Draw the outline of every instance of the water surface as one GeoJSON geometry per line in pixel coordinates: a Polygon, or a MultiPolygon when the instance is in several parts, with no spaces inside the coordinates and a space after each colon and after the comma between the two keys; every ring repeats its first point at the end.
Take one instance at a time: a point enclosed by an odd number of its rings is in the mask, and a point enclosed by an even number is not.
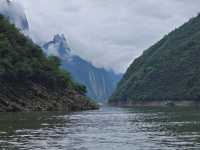
{"type": "Polygon", "coordinates": [[[163,149],[168,150],[181,149],[179,150],[190,149],[200,149],[200,110],[197,108],[168,108],[160,107],[154,108],[150,107],[142,108],[120,108],[104,107],[99,110],[94,111],[80,112],[68,114],[64,113],[0,113],[0,149],[18,150],[29,150],[27,149],[44,150],[46,149],[51,150],[105,150],[152,150],[163,149]]]}

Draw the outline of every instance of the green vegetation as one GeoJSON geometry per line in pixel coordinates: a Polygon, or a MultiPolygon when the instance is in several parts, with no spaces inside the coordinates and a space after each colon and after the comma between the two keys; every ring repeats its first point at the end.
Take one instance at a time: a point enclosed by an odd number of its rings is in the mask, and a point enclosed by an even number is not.
{"type": "Polygon", "coordinates": [[[2,16],[0,16],[0,79],[4,81],[6,80],[10,81],[15,80],[19,81],[20,80],[27,81],[25,80],[30,80],[39,82],[40,81],[44,81],[52,87],[60,86],[69,88],[75,90],[80,93],[85,94],[86,90],[85,86],[77,84],[73,82],[69,73],[61,69],[60,68],[60,60],[56,57],[53,56],[47,57],[44,55],[42,50],[29,39],[22,34],[2,16]]]}
{"type": "Polygon", "coordinates": [[[164,38],[144,52],[142,56],[136,59],[127,71],[110,100],[110,103],[120,102],[139,101],[147,101],[156,100],[160,101],[165,100],[200,100],[200,15],[196,16],[198,17],[193,18],[182,26],[164,37],[164,38]]]}

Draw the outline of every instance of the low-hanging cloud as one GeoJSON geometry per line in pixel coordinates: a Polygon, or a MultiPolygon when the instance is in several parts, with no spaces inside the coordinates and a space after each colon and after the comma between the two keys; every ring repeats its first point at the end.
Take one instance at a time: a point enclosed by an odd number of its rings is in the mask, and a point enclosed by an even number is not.
{"type": "Polygon", "coordinates": [[[32,36],[36,41],[48,41],[52,38],[54,34],[60,33],[64,33],[70,45],[75,53],[88,60],[97,66],[102,67],[111,68],[118,72],[124,72],[130,63],[137,57],[147,48],[162,37],[165,34],[185,22],[191,17],[195,16],[199,12],[200,0],[195,0],[191,1],[187,0],[167,0],[165,1],[157,0],[84,0],[14,0],[22,4],[25,9],[27,16],[29,19],[32,36]]]}
{"type": "Polygon", "coordinates": [[[24,34],[28,29],[28,23],[26,17],[24,13],[23,8],[20,4],[14,1],[11,2],[10,0],[0,0],[0,14],[4,15],[5,16],[13,23],[15,23],[15,24],[19,29],[23,30],[24,34]]]}

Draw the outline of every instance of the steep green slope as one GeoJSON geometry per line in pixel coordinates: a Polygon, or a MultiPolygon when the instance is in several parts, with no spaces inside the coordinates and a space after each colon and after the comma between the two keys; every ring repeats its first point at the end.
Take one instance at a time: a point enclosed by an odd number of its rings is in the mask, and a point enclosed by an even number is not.
{"type": "Polygon", "coordinates": [[[109,103],[122,103],[144,101],[182,100],[200,100],[200,14],[195,18],[193,18],[188,22],[179,28],[167,35],[161,40],[157,43],[144,52],[142,56],[136,59],[133,63],[128,69],[126,73],[121,81],[118,85],[117,89],[111,98],[109,103]]]}
{"type": "Polygon", "coordinates": [[[47,58],[43,53],[42,50],[29,39],[22,34],[2,16],[0,16],[0,111],[18,111],[57,110],[62,110],[67,111],[76,110],[91,109],[97,107],[93,103],[88,100],[84,95],[86,91],[84,86],[76,84],[72,81],[69,74],[59,68],[60,62],[56,57],[51,57],[47,58]]]}

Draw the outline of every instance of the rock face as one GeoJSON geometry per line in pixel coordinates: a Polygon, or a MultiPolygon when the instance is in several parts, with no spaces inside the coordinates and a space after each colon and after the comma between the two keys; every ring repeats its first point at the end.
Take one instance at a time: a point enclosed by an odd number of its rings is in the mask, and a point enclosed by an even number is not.
{"type": "Polygon", "coordinates": [[[71,50],[68,45],[64,35],[56,35],[53,39],[53,40],[47,43],[43,46],[45,51],[48,55],[54,55],[59,57],[62,61],[62,68],[69,71],[74,79],[78,82],[82,84],[86,85],[88,91],[87,95],[93,99],[99,101],[99,102],[107,100],[111,95],[114,90],[115,89],[118,82],[121,78],[123,74],[117,74],[112,71],[108,71],[102,68],[98,68],[94,66],[89,62],[75,55],[72,55],[71,50]]]}
{"type": "Polygon", "coordinates": [[[133,63],[128,69],[126,73],[123,78],[118,85],[117,89],[111,98],[110,101],[111,104],[121,104],[136,103],[154,101],[199,101],[200,99],[200,33],[200,15],[196,16],[198,17],[193,18],[182,26],[167,35],[157,43],[144,52],[143,55],[136,59],[133,63]]]}
{"type": "Polygon", "coordinates": [[[85,95],[84,91],[83,86],[74,83],[71,79],[68,73],[64,71],[59,68],[59,60],[55,57],[46,57],[40,47],[36,45],[30,40],[21,33],[6,19],[0,15],[0,111],[4,112],[7,111],[74,111],[78,111],[82,110],[95,109],[99,107],[96,104],[88,99],[85,95]]]}
{"type": "Polygon", "coordinates": [[[9,0],[1,0],[0,3],[0,14],[3,15],[8,18],[11,22],[15,24],[17,28],[21,29],[24,33],[25,32],[29,30],[29,25],[25,14],[22,7],[17,3],[9,0]]]}

